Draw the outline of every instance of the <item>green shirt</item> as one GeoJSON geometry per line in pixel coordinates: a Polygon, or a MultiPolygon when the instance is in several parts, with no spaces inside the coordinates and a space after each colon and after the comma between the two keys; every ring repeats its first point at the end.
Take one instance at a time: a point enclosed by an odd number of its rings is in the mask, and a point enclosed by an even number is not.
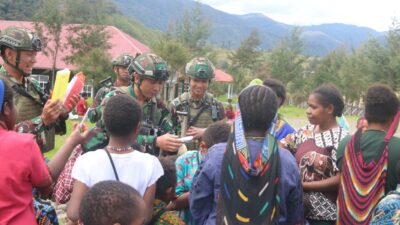
{"type": "MultiPolygon", "coordinates": [[[[381,154],[380,150],[381,144],[386,134],[385,132],[376,130],[368,130],[363,133],[361,142],[361,146],[363,158],[367,164],[373,160],[378,161],[381,154]]],[[[395,190],[397,185],[399,182],[396,175],[396,165],[400,158],[400,139],[396,137],[392,137],[389,143],[388,162],[388,174],[385,189],[385,194],[392,190],[395,190]]],[[[337,152],[337,165],[340,171],[341,170],[343,161],[344,152],[347,142],[350,140],[351,136],[346,136],[340,143],[337,152]]]]}

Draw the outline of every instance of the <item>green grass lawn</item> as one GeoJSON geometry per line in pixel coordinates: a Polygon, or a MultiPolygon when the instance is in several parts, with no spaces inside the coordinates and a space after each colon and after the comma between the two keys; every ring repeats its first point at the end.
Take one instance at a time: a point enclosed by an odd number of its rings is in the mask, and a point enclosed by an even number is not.
{"type": "MultiPolygon", "coordinates": [[[[74,122],[75,123],[80,123],[80,120],[67,120],[66,122],[67,128],[67,132],[64,136],[56,135],[55,142],[55,148],[52,150],[44,154],[47,158],[51,159],[53,156],[66,140],[67,138],[70,134],[72,131],[74,122]]],[[[87,127],[91,127],[95,125],[90,123],[91,122],[86,122],[87,127]]]]}

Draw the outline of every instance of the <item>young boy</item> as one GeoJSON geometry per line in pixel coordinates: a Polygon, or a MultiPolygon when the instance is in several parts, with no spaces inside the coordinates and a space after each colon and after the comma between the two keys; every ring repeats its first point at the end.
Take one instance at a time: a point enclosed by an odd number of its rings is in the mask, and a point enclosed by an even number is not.
{"type": "Polygon", "coordinates": [[[400,154],[398,150],[400,147],[400,138],[393,136],[397,127],[396,120],[400,103],[396,94],[389,86],[378,84],[374,84],[368,88],[365,98],[365,117],[368,123],[365,131],[359,130],[353,135],[347,137],[341,141],[337,153],[337,164],[340,171],[340,182],[338,200],[338,219],[337,224],[369,224],[371,220],[373,210],[376,204],[384,195],[390,191],[395,190],[399,181],[396,175],[396,165],[400,158],[400,154]]]}
{"type": "Polygon", "coordinates": [[[177,182],[176,193],[179,197],[169,205],[169,210],[181,210],[181,218],[188,224],[192,224],[189,208],[189,192],[191,188],[193,178],[198,170],[202,161],[207,154],[209,148],[217,144],[224,145],[228,139],[230,131],[230,125],[224,121],[220,121],[212,124],[205,130],[202,140],[199,146],[200,147],[199,151],[190,151],[181,156],[177,159],[175,164],[177,169],[177,182]]]}
{"type": "MultiPolygon", "coordinates": [[[[286,92],[285,85],[280,80],[269,78],[271,79],[268,79],[264,80],[263,85],[272,89],[275,93],[277,97],[278,103],[278,109],[284,104],[286,97],[286,92]]],[[[295,130],[288,122],[284,120],[283,116],[279,113],[278,116],[276,123],[276,129],[275,136],[278,141],[282,140],[283,139],[288,135],[295,132],[295,130]]]]}
{"type": "Polygon", "coordinates": [[[162,168],[158,159],[152,155],[135,150],[131,145],[135,142],[138,132],[142,114],[142,110],[138,102],[128,95],[117,95],[110,98],[106,104],[103,112],[103,116],[105,127],[110,136],[109,145],[104,149],[100,149],[86,153],[78,158],[72,171],[72,176],[75,180],[73,190],[67,211],[67,214],[70,220],[75,221],[79,220],[79,206],[84,195],[92,186],[98,182],[106,180],[117,180],[125,183],[136,189],[145,200],[147,207],[147,219],[150,220],[152,213],[156,182],[163,174],[162,168]]]}
{"type": "Polygon", "coordinates": [[[155,199],[153,205],[153,216],[151,221],[148,225],[181,225],[185,224],[179,217],[172,212],[167,211],[167,204],[171,201],[175,199],[176,175],[176,171],[174,161],[169,157],[163,157],[159,159],[164,171],[164,175],[160,177],[156,183],[156,190],[155,199]]]}
{"type": "Polygon", "coordinates": [[[137,191],[129,185],[116,181],[103,181],[96,184],[86,193],[80,206],[79,214],[84,225],[103,225],[120,224],[139,225],[143,225],[145,221],[145,214],[146,209],[145,202],[137,191]]]}

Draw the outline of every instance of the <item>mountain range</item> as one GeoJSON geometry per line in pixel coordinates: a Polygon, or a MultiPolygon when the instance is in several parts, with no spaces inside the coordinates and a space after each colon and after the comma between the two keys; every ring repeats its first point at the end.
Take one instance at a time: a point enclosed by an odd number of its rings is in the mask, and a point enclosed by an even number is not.
{"type": "MultiPolygon", "coordinates": [[[[170,24],[182,18],[184,11],[190,12],[198,3],[202,13],[211,25],[211,34],[208,41],[215,46],[225,48],[236,48],[240,45],[241,41],[248,37],[252,29],[257,29],[261,42],[261,49],[271,49],[277,45],[281,39],[290,34],[294,26],[275,21],[265,15],[258,13],[254,13],[242,15],[237,15],[231,14],[215,9],[210,6],[191,0],[114,0],[119,10],[126,16],[139,21],[149,28],[163,31],[167,31],[170,24]]],[[[303,26],[302,38],[305,43],[305,54],[315,56],[321,56],[326,54],[336,48],[343,46],[348,49],[357,48],[371,38],[381,38],[386,34],[374,30],[370,28],[344,24],[336,23],[307,26],[303,26]]]]}

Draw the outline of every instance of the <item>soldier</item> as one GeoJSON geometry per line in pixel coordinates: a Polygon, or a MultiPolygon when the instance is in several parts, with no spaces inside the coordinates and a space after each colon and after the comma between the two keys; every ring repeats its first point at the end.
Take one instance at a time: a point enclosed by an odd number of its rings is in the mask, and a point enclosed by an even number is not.
{"type": "MultiPolygon", "coordinates": [[[[189,79],[189,85],[190,87],[189,92],[186,92],[176,98],[170,103],[169,107],[171,114],[171,119],[174,127],[176,127],[181,136],[192,136],[197,140],[201,138],[207,126],[216,121],[224,119],[225,115],[223,105],[211,94],[207,92],[207,90],[211,81],[215,76],[214,71],[215,70],[213,65],[206,57],[196,57],[186,64],[185,72],[189,79]]],[[[196,149],[198,145],[188,144],[188,150],[196,149]]]]}
{"type": "Polygon", "coordinates": [[[100,105],[102,101],[107,94],[112,91],[117,87],[122,87],[131,85],[132,81],[132,77],[128,70],[128,67],[133,60],[133,56],[129,55],[130,54],[123,53],[113,60],[112,63],[113,69],[116,75],[116,80],[113,85],[110,77],[106,79],[101,82],[104,86],[99,89],[93,101],[92,107],[88,113],[88,116],[91,122],[93,123],[97,122],[100,118],[101,112],[99,113],[101,109],[100,105]]]}
{"type": "MultiPolygon", "coordinates": [[[[137,144],[143,146],[145,151],[154,155],[158,155],[161,149],[168,154],[168,153],[172,154],[176,153],[181,145],[181,141],[178,140],[178,136],[169,133],[169,132],[173,133],[172,125],[169,119],[169,112],[162,101],[155,96],[160,92],[164,82],[168,79],[169,76],[167,66],[164,60],[155,54],[149,54],[145,53],[138,56],[133,60],[129,67],[129,72],[134,75],[134,83],[127,87],[119,87],[107,94],[101,104],[101,108],[106,104],[108,97],[119,94],[126,94],[131,96],[137,100],[141,105],[143,110],[143,116],[141,125],[141,129],[137,138],[137,144]]],[[[86,145],[87,148],[93,148],[101,138],[103,141],[106,137],[105,133],[102,134],[96,133],[98,140],[93,140],[86,145]]]]}
{"type": "Polygon", "coordinates": [[[68,112],[74,108],[79,99],[79,96],[74,96],[72,103],[66,110],[60,100],[55,101],[48,100],[48,93],[44,92],[37,81],[30,77],[36,60],[37,52],[41,51],[41,41],[35,33],[27,29],[12,26],[5,29],[0,36],[0,42],[1,56],[4,62],[3,66],[0,69],[0,78],[4,80],[16,93],[16,100],[18,115],[16,128],[18,132],[25,133],[30,133],[34,134],[41,149],[44,153],[54,148],[54,139],[55,133],[61,134],[65,134],[66,130],[65,121],[68,117],[68,112]]]}

